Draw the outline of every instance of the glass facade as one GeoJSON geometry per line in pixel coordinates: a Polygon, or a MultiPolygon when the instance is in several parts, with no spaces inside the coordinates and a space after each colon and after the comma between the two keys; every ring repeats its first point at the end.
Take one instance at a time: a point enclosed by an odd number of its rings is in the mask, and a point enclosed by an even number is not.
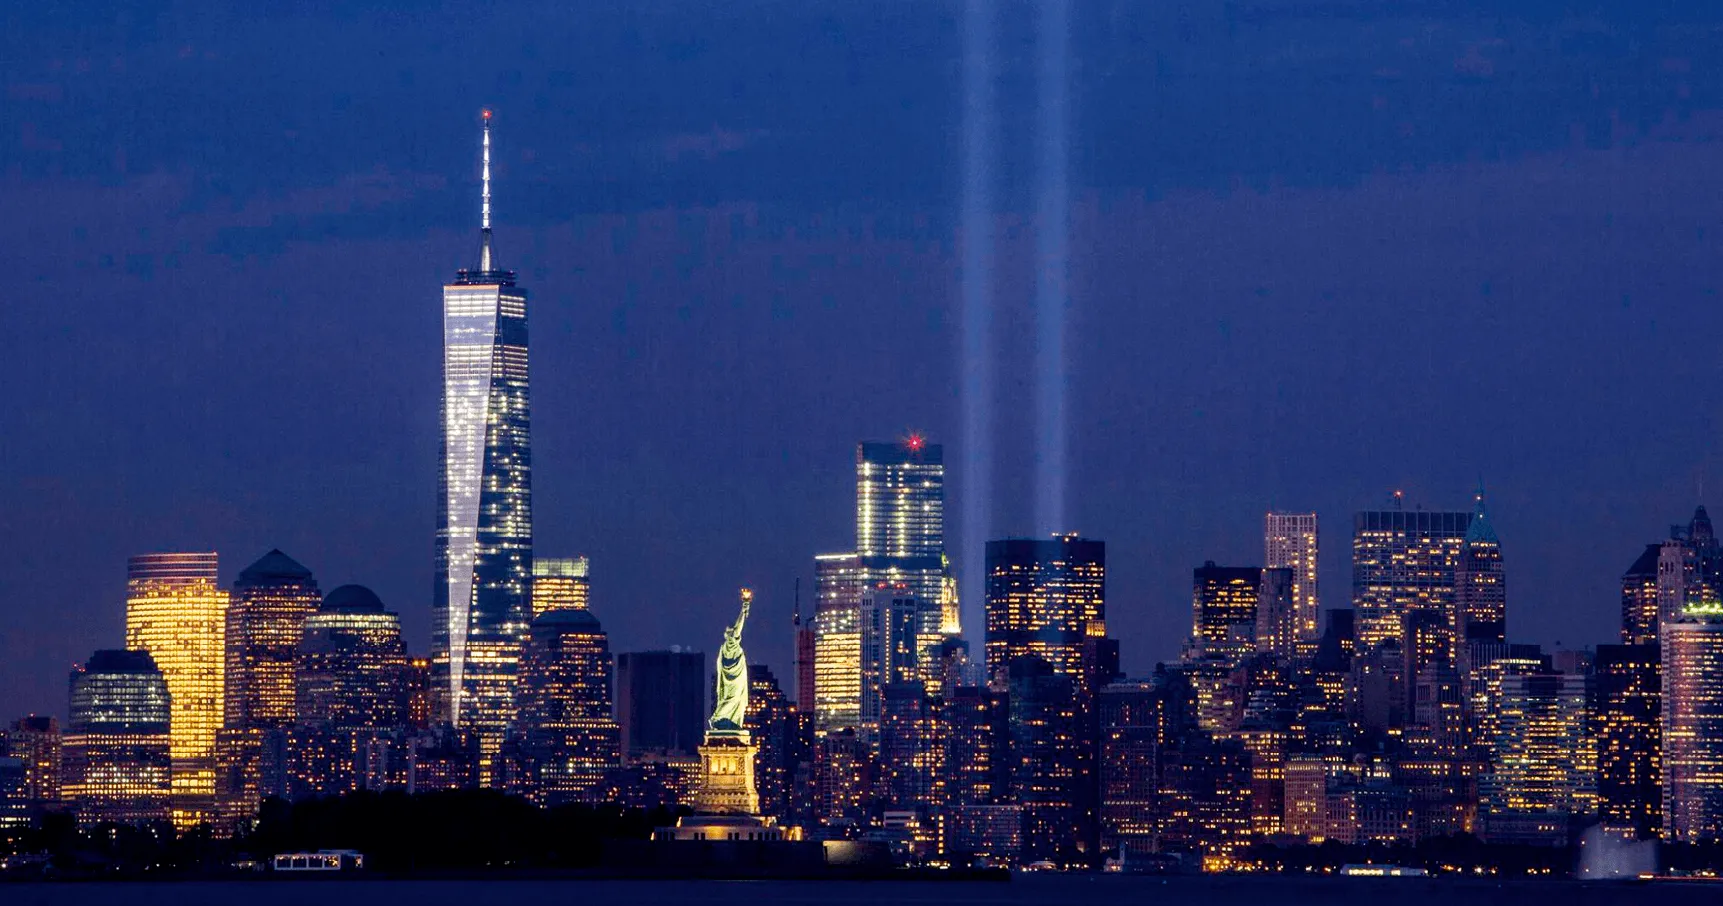
{"type": "Polygon", "coordinates": [[[230,594],[217,584],[218,556],[214,553],[162,553],[133,556],[128,563],[126,642],[128,649],[148,652],[165,679],[172,699],[173,814],[176,825],[185,828],[215,819],[216,736],[223,723],[225,705],[224,682],[226,615],[230,594]]]}
{"type": "Polygon", "coordinates": [[[62,797],[82,824],[163,822],[173,817],[171,776],[170,695],[167,680],[146,651],[100,650],[70,676],[69,717],[63,741],[62,797]]]}
{"type": "MultiPolygon", "coordinates": [[[[521,646],[530,618],[532,535],[530,428],[526,292],[515,285],[514,273],[493,267],[488,223],[484,227],[480,268],[462,271],[444,290],[444,339],[441,452],[432,649],[433,681],[439,693],[439,719],[479,734],[482,779],[487,785],[495,781],[490,765],[514,716],[514,696],[521,646]]],[[[484,132],[488,171],[489,119],[484,132]]]]}
{"type": "Polygon", "coordinates": [[[1295,513],[1269,512],[1265,519],[1265,567],[1292,569],[1291,595],[1295,617],[1296,652],[1299,656],[1308,657],[1314,654],[1318,638],[1319,593],[1318,588],[1318,536],[1317,517],[1315,513],[1295,513]]]}
{"type": "Polygon", "coordinates": [[[856,455],[856,552],[867,584],[886,582],[907,584],[919,603],[918,630],[924,652],[936,648],[947,625],[956,625],[956,587],[949,579],[944,551],[944,470],[942,446],[915,435],[896,443],[858,443],[856,455]]]}
{"type": "Polygon", "coordinates": [[[855,730],[860,723],[861,687],[860,601],[865,579],[857,554],[826,554],[815,556],[816,608],[814,623],[815,729],[820,735],[841,730],[855,730]]]}

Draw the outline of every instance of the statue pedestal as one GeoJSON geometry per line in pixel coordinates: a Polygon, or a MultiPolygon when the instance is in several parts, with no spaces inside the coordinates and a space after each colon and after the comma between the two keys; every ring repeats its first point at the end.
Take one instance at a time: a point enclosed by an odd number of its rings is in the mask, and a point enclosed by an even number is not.
{"type": "Polygon", "coordinates": [[[755,815],[759,813],[759,802],[754,773],[754,761],[759,749],[746,730],[723,733],[709,732],[699,750],[702,765],[699,791],[693,803],[696,814],[755,815]]]}

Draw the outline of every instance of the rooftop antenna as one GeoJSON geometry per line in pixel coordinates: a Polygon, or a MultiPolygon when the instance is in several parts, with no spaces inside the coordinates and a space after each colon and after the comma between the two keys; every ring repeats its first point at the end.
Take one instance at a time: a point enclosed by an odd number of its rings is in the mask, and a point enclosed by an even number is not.
{"type": "Polygon", "coordinates": [[[800,610],[800,578],[796,577],[794,585],[794,599],[792,625],[798,627],[801,625],[802,621],[800,610]]]}
{"type": "Polygon", "coordinates": [[[487,108],[481,111],[482,129],[482,183],[481,206],[481,252],[479,271],[488,272],[492,270],[491,175],[490,164],[492,111],[487,108]]]}

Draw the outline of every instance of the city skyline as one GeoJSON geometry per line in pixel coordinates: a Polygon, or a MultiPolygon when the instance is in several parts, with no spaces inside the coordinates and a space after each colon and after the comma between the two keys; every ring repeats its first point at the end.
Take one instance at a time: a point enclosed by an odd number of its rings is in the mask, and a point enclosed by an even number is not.
{"type": "MultiPolygon", "coordinates": [[[[969,501],[954,370],[956,292],[944,176],[920,175],[898,198],[838,216],[840,201],[891,183],[879,168],[822,189],[794,167],[780,190],[749,174],[790,155],[758,109],[660,109],[627,151],[601,137],[619,122],[603,103],[574,103],[591,127],[534,106],[556,94],[493,83],[365,89],[356,110],[319,121],[290,104],[253,104],[278,116],[256,135],[298,130],[321,149],[280,159],[246,138],[227,157],[216,138],[237,136],[234,100],[165,105],[164,118],[211,110],[205,126],[154,137],[85,132],[90,106],[48,29],[39,49],[17,47],[19,106],[34,138],[8,132],[5,204],[42,213],[8,243],[23,250],[24,281],[64,304],[16,307],[24,355],[3,376],[45,404],[19,421],[3,463],[16,481],[0,604],[15,615],[0,639],[0,703],[15,712],[62,710],[61,674],[95,648],[120,646],[120,563],[145,550],[217,550],[229,570],[280,547],[333,584],[370,584],[402,615],[413,652],[427,651],[425,526],[432,523],[436,400],[424,396],[437,333],[426,293],[470,256],[470,112],[493,102],[520,136],[507,157],[508,260],[535,289],[535,416],[539,547],[593,558],[593,601],[617,651],[699,643],[713,634],[735,583],[760,589],[758,659],[788,677],[790,592],[813,550],[846,548],[845,454],[856,441],[922,433],[948,446],[950,512],[969,501]],[[676,186],[648,191],[626,178],[636,153],[681,166],[676,186]],[[156,184],[176,222],[108,202],[156,184]],[[343,273],[353,282],[338,304],[304,274],[343,273]],[[381,99],[438,95],[367,126],[381,99]],[[686,251],[692,276],[637,277],[686,251]],[[747,275],[786,255],[790,284],[747,275]],[[216,325],[185,353],[177,340],[188,322],[216,325]],[[774,528],[762,546],[727,537],[762,525],[774,528]],[[234,174],[268,171],[283,182],[267,189],[234,174]],[[889,344],[870,330],[884,315],[900,326],[889,344]],[[676,443],[685,434],[711,441],[704,457],[676,443]]],[[[1484,164],[1455,151],[1426,160],[1382,140],[1315,176],[1296,165],[1319,142],[1303,132],[1289,162],[1232,161],[1163,183],[1119,162],[1123,125],[1103,114],[1104,83],[1073,93],[1074,269],[1069,527],[1112,547],[1110,622],[1133,676],[1176,654],[1190,569],[1203,562],[1260,563],[1255,533],[1266,510],[1293,508],[1339,527],[1401,485],[1428,510],[1461,510],[1479,471],[1490,481],[1492,515],[1514,566],[1511,639],[1582,645],[1610,638],[1621,572],[1716,472],[1706,406],[1667,408],[1656,387],[1703,384],[1717,314],[1702,304],[1716,261],[1694,230],[1709,225],[1710,142],[1650,141],[1606,150],[1572,146],[1566,127],[1596,111],[1559,105],[1484,164]],[[1487,251],[1525,230],[1546,262],[1577,275],[1547,281],[1487,251]],[[1404,375],[1409,402],[1357,390],[1382,375],[1404,375]],[[1410,205],[1437,225],[1428,233],[1385,212],[1410,205]],[[1463,444],[1429,428],[1482,418],[1463,444]],[[1333,229],[1318,249],[1296,237],[1310,221],[1333,229]],[[1577,227],[1528,225],[1528,216],[1555,209],[1577,227]],[[1577,374],[1611,390],[1557,393],[1577,374]],[[1586,271],[1586,258],[1623,262],[1615,277],[1586,271]],[[1476,413],[1475,394],[1498,387],[1498,408],[1476,413]],[[1249,189],[1214,190],[1215,181],[1242,174],[1249,189]],[[1584,426],[1621,425],[1601,444],[1584,426]],[[1267,448],[1233,425],[1267,431],[1267,448]],[[1323,267],[1294,267],[1314,250],[1323,267]]],[[[1032,532],[1031,427],[1001,406],[989,537],[950,539],[954,569],[975,575],[983,540],[1032,532]]],[[[232,38],[198,31],[183,45],[144,33],[126,37],[133,68],[171,89],[181,66],[222,73],[247,45],[279,53],[278,41],[243,27],[232,38]]],[[[952,112],[941,108],[879,123],[929,175],[957,171],[936,139],[952,112]]],[[[998,366],[1026,360],[1013,263],[1024,249],[999,240],[998,366]]],[[[1320,570],[1326,605],[1340,604],[1352,577],[1331,529],[1320,570]]],[[[1078,9],[1072,56],[1129,66],[1078,9]]],[[[715,65],[642,61],[660,88],[715,65]]],[[[307,110],[365,80],[313,78],[307,110]]],[[[965,630],[976,639],[979,593],[965,589],[965,630]]],[[[904,61],[922,75],[943,65],[945,51],[904,61]]],[[[1715,100],[1703,90],[1684,109],[1703,123],[1715,100]]],[[[918,33],[944,41],[943,25],[911,16],[918,33]]],[[[525,84],[560,84],[528,60],[525,84]]],[[[616,23],[600,17],[590,42],[614,39],[616,23]]],[[[1007,114],[999,133],[1023,138],[1027,126],[1007,114]]],[[[1020,40],[1023,23],[999,22],[1002,42],[1020,40]]],[[[1026,208],[1001,190],[1000,217],[1026,208]]]]}

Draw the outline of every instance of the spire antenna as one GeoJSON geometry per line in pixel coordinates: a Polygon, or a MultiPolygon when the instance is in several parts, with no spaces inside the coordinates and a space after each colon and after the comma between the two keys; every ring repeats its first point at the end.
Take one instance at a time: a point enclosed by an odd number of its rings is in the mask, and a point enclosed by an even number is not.
{"type": "Polygon", "coordinates": [[[492,272],[491,177],[490,161],[491,145],[491,125],[492,111],[487,108],[481,111],[482,129],[482,180],[481,203],[481,252],[479,272],[492,272]]]}

